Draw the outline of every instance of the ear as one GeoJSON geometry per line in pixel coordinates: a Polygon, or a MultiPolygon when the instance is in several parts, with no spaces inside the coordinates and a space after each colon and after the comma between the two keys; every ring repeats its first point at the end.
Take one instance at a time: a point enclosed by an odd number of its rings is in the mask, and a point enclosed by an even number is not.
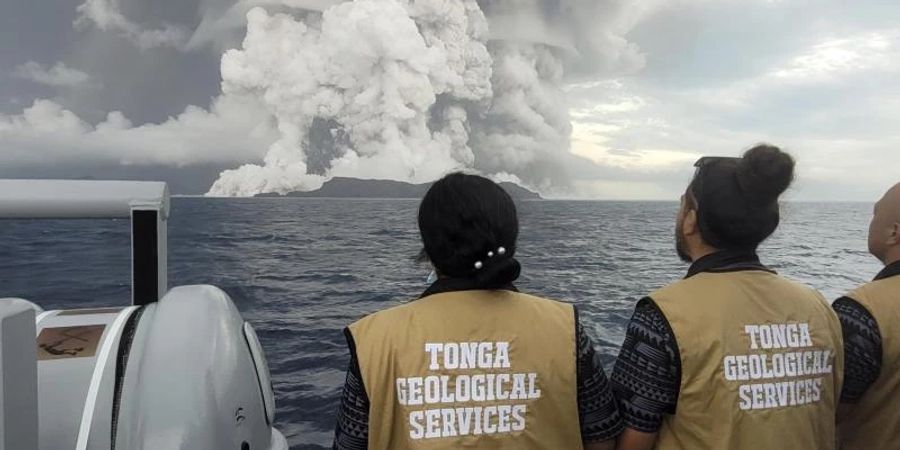
{"type": "Polygon", "coordinates": [[[891,227],[891,231],[887,242],[889,246],[892,246],[900,244],[900,222],[895,222],[891,227]]]}
{"type": "Polygon", "coordinates": [[[682,233],[686,236],[691,236],[699,234],[699,229],[697,213],[696,209],[687,209],[685,212],[684,219],[682,225],[682,233]]]}

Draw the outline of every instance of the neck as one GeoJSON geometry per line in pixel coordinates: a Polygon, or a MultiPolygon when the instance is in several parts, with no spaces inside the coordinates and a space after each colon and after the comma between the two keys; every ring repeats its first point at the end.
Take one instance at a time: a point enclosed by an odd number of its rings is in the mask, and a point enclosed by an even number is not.
{"type": "Polygon", "coordinates": [[[706,245],[701,245],[691,251],[690,254],[693,263],[705,257],[715,253],[719,252],[720,250],[710,246],[706,245]]]}
{"type": "Polygon", "coordinates": [[[885,257],[884,263],[886,267],[887,266],[900,262],[900,247],[895,249],[889,250],[885,257]]]}

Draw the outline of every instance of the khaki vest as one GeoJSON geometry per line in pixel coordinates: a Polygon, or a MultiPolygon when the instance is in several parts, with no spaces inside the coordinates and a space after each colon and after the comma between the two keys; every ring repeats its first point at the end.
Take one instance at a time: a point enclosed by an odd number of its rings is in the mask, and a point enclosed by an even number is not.
{"type": "Polygon", "coordinates": [[[365,388],[370,400],[369,423],[369,449],[388,450],[472,448],[485,449],[582,449],[577,402],[575,317],[573,306],[509,291],[465,291],[434,295],[371,315],[350,326],[365,388]]]}
{"type": "Polygon", "coordinates": [[[843,354],[840,323],[823,296],[813,290],[765,271],[752,270],[726,273],[703,273],[674,284],[651,295],[671,326],[679,348],[681,365],[681,382],[675,415],[666,416],[657,443],[657,449],[714,450],[762,449],[823,450],[835,449],[835,413],[842,380],[843,354]]]}
{"type": "Polygon", "coordinates": [[[872,386],[866,392],[849,417],[841,425],[842,449],[853,450],[860,449],[873,450],[900,449],[900,275],[870,283],[848,295],[866,308],[876,320],[882,339],[882,363],[880,375],[872,386]]]}

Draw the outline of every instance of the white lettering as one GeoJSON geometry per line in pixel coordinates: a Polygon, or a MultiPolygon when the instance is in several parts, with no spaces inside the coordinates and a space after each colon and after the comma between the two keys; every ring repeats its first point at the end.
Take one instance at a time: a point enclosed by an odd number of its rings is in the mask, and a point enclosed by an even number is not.
{"type": "Polygon", "coordinates": [[[763,376],[762,361],[760,355],[750,355],[749,360],[750,378],[756,380],[761,379],[763,376]]]}
{"type": "Polygon", "coordinates": [[[798,376],[798,353],[788,353],[784,355],[786,368],[785,372],[787,377],[794,377],[798,376]]]}
{"type": "Polygon", "coordinates": [[[432,404],[439,403],[441,399],[441,381],[439,377],[435,376],[427,376],[424,381],[424,395],[426,404],[432,404]]]}
{"type": "Polygon", "coordinates": [[[460,351],[459,344],[455,343],[448,343],[444,345],[443,353],[444,357],[444,367],[449,370],[455,370],[459,368],[460,364],[460,351]]]}
{"type": "Polygon", "coordinates": [[[526,374],[513,374],[513,386],[512,391],[510,397],[511,400],[523,400],[528,398],[528,394],[526,388],[526,374]]]}
{"type": "Polygon", "coordinates": [[[423,379],[420,377],[413,377],[407,379],[408,386],[409,388],[408,405],[421,405],[424,403],[423,398],[423,379]]]}
{"type": "Polygon", "coordinates": [[[800,332],[800,347],[813,347],[813,343],[810,332],[809,328],[809,324],[805,323],[799,324],[800,332]]]}
{"type": "Polygon", "coordinates": [[[434,343],[425,343],[425,351],[429,353],[431,364],[430,362],[429,370],[434,371],[441,369],[438,363],[438,355],[442,347],[442,344],[434,343]]]}
{"type": "Polygon", "coordinates": [[[739,406],[741,410],[748,410],[752,409],[752,402],[751,389],[749,385],[743,385],[739,387],[740,402],[739,406]]]}
{"type": "Polygon", "coordinates": [[[488,369],[492,368],[492,356],[491,351],[492,347],[492,343],[487,342],[483,342],[478,344],[478,369],[488,369]]]}
{"type": "Polygon", "coordinates": [[[528,373],[528,380],[529,389],[528,398],[531,399],[537,399],[541,398],[541,390],[537,386],[537,373],[528,373]]]}
{"type": "Polygon", "coordinates": [[[778,406],[777,401],[777,397],[778,393],[775,385],[770,383],[764,385],[765,395],[765,408],[768,409],[774,408],[778,406]]]}
{"type": "Polygon", "coordinates": [[[473,414],[473,408],[457,408],[456,410],[459,426],[459,433],[464,436],[469,435],[471,430],[473,414]]]}
{"type": "Polygon", "coordinates": [[[450,376],[441,376],[441,388],[442,392],[441,397],[441,403],[454,403],[455,398],[454,393],[450,392],[449,384],[450,376]]]}
{"type": "Polygon", "coordinates": [[[506,400],[510,399],[510,393],[508,390],[504,390],[504,383],[508,385],[510,382],[511,378],[510,374],[498,374],[496,378],[496,394],[498,400],[506,400]]]}
{"type": "Polygon", "coordinates": [[[737,381],[737,367],[736,358],[733,356],[726,356],[723,361],[723,365],[726,381],[737,381]]]}
{"type": "Polygon", "coordinates": [[[401,405],[407,405],[407,386],[406,379],[402,378],[396,379],[396,384],[398,403],[401,405]]]}
{"type": "Polygon", "coordinates": [[[434,343],[424,343],[426,361],[430,372],[478,369],[474,373],[454,374],[437,373],[394,379],[398,405],[414,407],[424,405],[450,405],[450,407],[415,410],[408,413],[410,440],[434,439],[461,436],[491,435],[526,431],[527,425],[527,405],[510,403],[468,407],[454,407],[459,403],[478,402],[509,402],[541,399],[542,393],[538,372],[496,373],[512,367],[509,342],[466,342],[434,343]]]}
{"type": "Polygon", "coordinates": [[[772,376],[775,378],[785,378],[785,354],[775,354],[772,358],[772,376]]]}
{"type": "Polygon", "coordinates": [[[456,398],[458,402],[467,402],[471,400],[471,390],[472,392],[471,380],[469,376],[459,376],[456,380],[456,398]]]}
{"type": "Polygon", "coordinates": [[[511,430],[511,422],[512,406],[508,405],[502,405],[498,407],[498,424],[497,428],[499,433],[509,433],[511,430]]]}
{"type": "Polygon", "coordinates": [[[455,424],[456,418],[455,409],[442,409],[441,412],[442,420],[443,424],[442,437],[453,437],[458,435],[457,430],[455,424]]]}
{"type": "Polygon", "coordinates": [[[472,391],[471,396],[471,400],[477,402],[482,402],[486,401],[486,388],[485,386],[486,382],[485,375],[474,375],[471,377],[472,391]]]}
{"type": "Polygon", "coordinates": [[[764,349],[770,349],[773,347],[771,326],[761,325],[759,328],[759,336],[760,346],[764,349]]]}
{"type": "Polygon", "coordinates": [[[512,414],[514,421],[512,425],[512,431],[516,432],[520,432],[525,430],[526,425],[526,421],[525,417],[526,415],[527,409],[526,405],[514,405],[512,408],[512,414]]]}
{"type": "Polygon", "coordinates": [[[426,422],[425,431],[426,429],[425,438],[430,439],[437,438],[441,437],[441,425],[440,427],[441,410],[426,410],[425,413],[426,422]]]}
{"type": "Polygon", "coordinates": [[[477,355],[478,343],[472,342],[468,343],[461,343],[461,356],[460,369],[469,369],[476,368],[477,364],[477,355]]]}
{"type": "Polygon", "coordinates": [[[496,342],[497,350],[496,357],[494,363],[493,368],[497,369],[500,368],[511,368],[511,365],[509,355],[509,342],[496,342]]]}
{"type": "Polygon", "coordinates": [[[496,374],[486,374],[486,384],[487,390],[486,401],[492,401],[496,400],[495,394],[496,380],[496,374]]]}
{"type": "Polygon", "coordinates": [[[772,331],[773,347],[777,349],[788,348],[787,337],[787,324],[779,324],[777,325],[771,325],[772,331]]]}
{"type": "Polygon", "coordinates": [[[736,356],[737,372],[737,379],[743,381],[750,380],[749,367],[748,357],[746,355],[736,356]]]}
{"type": "Polygon", "coordinates": [[[753,325],[745,325],[745,333],[749,335],[751,340],[751,349],[757,349],[759,348],[757,339],[757,335],[759,330],[759,326],[753,325]]]}
{"type": "Polygon", "coordinates": [[[484,423],[483,427],[485,434],[496,434],[498,430],[497,426],[492,419],[492,416],[497,416],[498,412],[498,408],[495,406],[491,406],[484,408],[483,419],[484,423]]]}
{"type": "Polygon", "coordinates": [[[800,348],[800,336],[799,327],[797,323],[794,323],[786,325],[787,343],[788,347],[793,348],[800,348]]]}
{"type": "Polygon", "coordinates": [[[824,366],[822,370],[822,374],[828,374],[833,373],[833,356],[831,350],[824,350],[823,354],[824,366]]]}
{"type": "Polygon", "coordinates": [[[751,385],[752,403],[752,409],[757,410],[762,409],[765,403],[764,398],[765,393],[764,390],[763,385],[755,384],[757,385],[751,385]]]}
{"type": "Polygon", "coordinates": [[[473,408],[474,414],[473,422],[475,426],[474,435],[483,435],[482,418],[483,409],[484,408],[480,407],[473,408]]]}
{"type": "Polygon", "coordinates": [[[424,438],[425,434],[425,430],[422,424],[425,415],[424,411],[412,411],[409,415],[409,422],[412,428],[410,431],[410,438],[414,440],[419,440],[424,438]]]}

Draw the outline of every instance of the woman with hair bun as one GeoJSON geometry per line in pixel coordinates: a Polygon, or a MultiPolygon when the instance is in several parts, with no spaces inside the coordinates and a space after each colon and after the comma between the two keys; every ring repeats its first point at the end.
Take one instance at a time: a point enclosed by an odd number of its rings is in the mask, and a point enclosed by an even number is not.
{"type": "Polygon", "coordinates": [[[779,198],[793,182],[795,163],[790,155],[771,145],[758,145],[739,158],[702,158],[696,163],[697,171],[682,199],[676,223],[675,243],[680,258],[692,264],[686,278],[649,295],[638,303],[611,379],[627,426],[617,448],[626,450],[673,449],[749,450],[754,449],[835,449],[835,412],[841,388],[843,364],[840,323],[827,302],[817,291],[781,277],[761,263],[756,250],[776,229],[780,221],[779,198]]]}
{"type": "Polygon", "coordinates": [[[434,183],[420,204],[418,220],[423,246],[422,257],[432,264],[437,278],[418,300],[370,315],[350,326],[345,332],[352,356],[338,419],[334,448],[391,450],[476,448],[481,449],[613,449],[622,424],[612,391],[573,306],[520,293],[513,284],[522,271],[516,256],[519,227],[515,203],[498,184],[479,176],[454,173],[434,183]]]}

